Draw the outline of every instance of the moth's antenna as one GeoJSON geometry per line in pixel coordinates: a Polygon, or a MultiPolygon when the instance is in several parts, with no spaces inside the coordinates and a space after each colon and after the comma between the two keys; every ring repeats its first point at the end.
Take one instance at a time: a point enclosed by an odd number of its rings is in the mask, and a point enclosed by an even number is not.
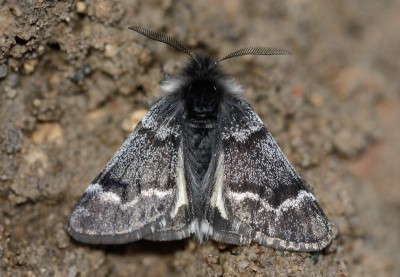
{"type": "Polygon", "coordinates": [[[218,60],[214,63],[218,63],[224,60],[236,57],[247,55],[291,55],[292,53],[286,50],[277,48],[269,47],[245,47],[247,48],[242,48],[229,54],[221,59],[218,60]]]}
{"type": "Polygon", "coordinates": [[[131,26],[128,28],[151,39],[162,42],[171,46],[178,50],[187,54],[193,58],[197,63],[199,63],[195,57],[192,53],[188,48],[187,46],[175,39],[167,35],[159,33],[143,28],[139,26],[131,26]]]}

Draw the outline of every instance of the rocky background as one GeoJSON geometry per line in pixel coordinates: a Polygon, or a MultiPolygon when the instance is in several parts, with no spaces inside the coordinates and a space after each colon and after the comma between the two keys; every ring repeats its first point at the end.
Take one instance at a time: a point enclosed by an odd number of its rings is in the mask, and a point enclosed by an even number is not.
{"type": "Polygon", "coordinates": [[[398,276],[400,269],[400,169],[400,126],[399,75],[400,38],[398,34],[400,2],[395,0],[375,1],[306,1],[241,1],[237,0],[207,1],[140,0],[48,1],[0,0],[0,276],[398,276]],[[256,245],[237,247],[210,242],[200,245],[190,240],[162,243],[143,241],[122,246],[99,247],[81,244],[71,240],[62,229],[72,206],[155,100],[160,96],[159,87],[164,75],[176,72],[188,57],[163,44],[152,41],[129,30],[129,25],[139,25],[168,34],[184,42],[193,50],[203,50],[219,57],[245,46],[271,46],[284,48],[294,52],[293,56],[257,57],[244,57],[224,62],[224,68],[246,88],[246,97],[267,125],[289,159],[307,181],[330,218],[336,223],[340,234],[324,252],[311,254],[276,251],[256,245]]]}

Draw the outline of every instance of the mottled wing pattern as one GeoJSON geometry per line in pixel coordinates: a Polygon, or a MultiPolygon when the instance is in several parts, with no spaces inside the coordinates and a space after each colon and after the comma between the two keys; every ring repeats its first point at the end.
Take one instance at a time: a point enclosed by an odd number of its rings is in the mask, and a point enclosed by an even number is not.
{"type": "Polygon", "coordinates": [[[214,206],[221,218],[220,220],[214,220],[214,239],[219,240],[224,237],[225,242],[236,243],[247,243],[251,241],[278,249],[285,249],[297,251],[315,251],[323,249],[332,239],[335,231],[334,227],[328,220],[322,209],[288,161],[271,135],[260,119],[245,101],[233,98],[226,109],[222,109],[221,118],[221,138],[217,170],[211,205],[214,206]],[[224,229],[218,228],[218,224],[225,228],[228,221],[231,225],[229,233],[224,229]]]}
{"type": "Polygon", "coordinates": [[[67,224],[67,230],[70,235],[79,241],[92,243],[107,244],[125,243],[144,238],[162,240],[178,239],[189,236],[187,211],[185,190],[181,191],[182,183],[182,154],[180,135],[180,129],[181,111],[175,106],[176,101],[169,96],[158,101],[147,114],[98,176],[93,181],[74,207],[67,224]]]}

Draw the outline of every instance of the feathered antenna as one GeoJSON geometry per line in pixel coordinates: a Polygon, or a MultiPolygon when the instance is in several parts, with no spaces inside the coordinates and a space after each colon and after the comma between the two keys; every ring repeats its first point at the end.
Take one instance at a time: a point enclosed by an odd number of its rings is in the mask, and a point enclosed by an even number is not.
{"type": "Polygon", "coordinates": [[[215,62],[216,64],[224,60],[236,57],[247,55],[291,55],[292,53],[286,50],[277,48],[269,47],[245,47],[247,48],[242,48],[229,54],[221,59],[220,59],[215,62]]]}
{"type": "Polygon", "coordinates": [[[128,28],[151,39],[162,42],[171,46],[178,50],[187,54],[191,57],[198,63],[199,63],[195,57],[192,53],[188,48],[188,47],[179,41],[167,35],[159,33],[143,28],[139,26],[131,26],[128,28]]]}

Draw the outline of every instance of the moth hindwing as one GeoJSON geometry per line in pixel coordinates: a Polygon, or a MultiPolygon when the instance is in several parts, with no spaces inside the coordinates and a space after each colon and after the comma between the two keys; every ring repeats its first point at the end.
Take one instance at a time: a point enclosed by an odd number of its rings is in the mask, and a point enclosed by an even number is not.
{"type": "Polygon", "coordinates": [[[277,249],[309,252],[324,249],[335,236],[335,227],[328,219],[313,195],[288,161],[263,123],[246,101],[241,98],[242,90],[236,82],[220,70],[218,62],[243,55],[257,55],[290,54],[286,51],[276,48],[254,47],[243,48],[215,61],[205,54],[192,54],[185,45],[167,36],[136,26],[131,29],[150,38],[166,43],[191,56],[191,60],[179,74],[163,83],[161,89],[164,97],[157,101],[121,147],[91,184],[75,205],[68,220],[66,230],[76,240],[88,243],[105,244],[127,243],[141,239],[165,241],[181,239],[192,236],[201,242],[210,238],[216,241],[233,244],[244,244],[254,242],[277,249]]]}

